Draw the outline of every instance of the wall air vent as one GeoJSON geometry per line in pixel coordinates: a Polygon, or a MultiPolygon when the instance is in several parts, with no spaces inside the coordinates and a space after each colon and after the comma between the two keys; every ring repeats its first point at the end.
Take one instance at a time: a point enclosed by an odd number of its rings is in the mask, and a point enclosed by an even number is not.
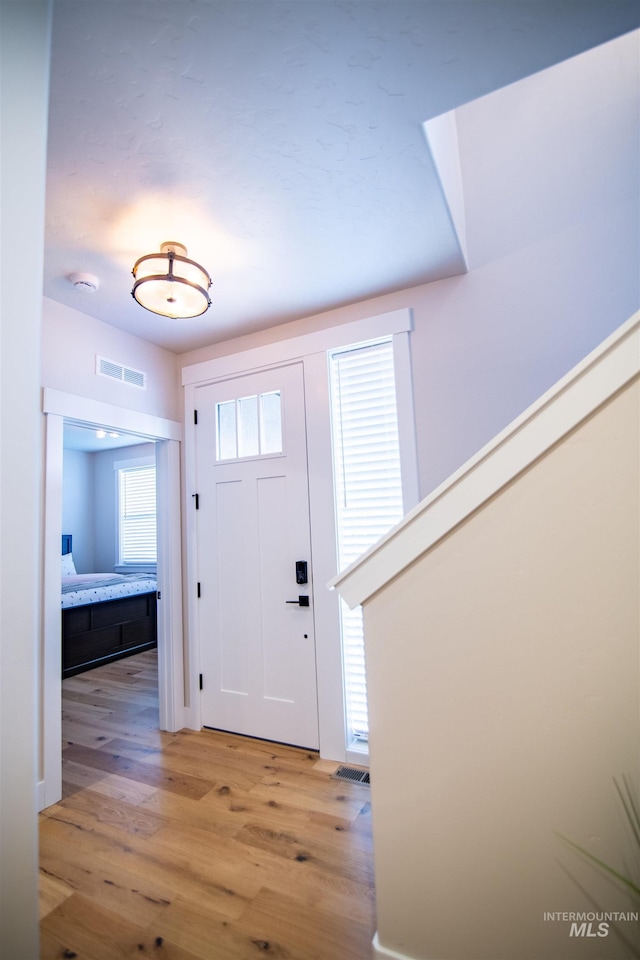
{"type": "Polygon", "coordinates": [[[100,356],[96,356],[96,374],[102,376],[117,380],[142,389],[146,389],[146,373],[128,367],[120,363],[105,358],[100,356]]]}

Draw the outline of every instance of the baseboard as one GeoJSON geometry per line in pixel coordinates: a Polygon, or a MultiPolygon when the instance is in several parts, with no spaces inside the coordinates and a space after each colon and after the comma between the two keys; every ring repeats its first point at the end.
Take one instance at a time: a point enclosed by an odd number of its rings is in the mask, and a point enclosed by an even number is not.
{"type": "Polygon", "coordinates": [[[185,707],[183,714],[183,728],[197,731],[203,729],[199,721],[199,712],[191,707],[185,707]]]}
{"type": "Polygon", "coordinates": [[[374,960],[417,960],[408,955],[383,947],[380,943],[377,931],[376,932],[373,939],[373,954],[374,960]]]}

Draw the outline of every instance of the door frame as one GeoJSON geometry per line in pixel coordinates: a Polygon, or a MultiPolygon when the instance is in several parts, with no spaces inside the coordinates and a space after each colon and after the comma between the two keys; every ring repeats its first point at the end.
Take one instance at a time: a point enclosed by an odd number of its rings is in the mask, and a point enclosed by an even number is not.
{"type": "Polygon", "coordinates": [[[198,653],[204,680],[203,691],[198,697],[201,724],[316,750],[319,745],[314,618],[314,581],[311,575],[306,587],[296,587],[293,575],[294,557],[312,559],[307,454],[304,366],[298,360],[193,386],[198,413],[197,425],[193,433],[199,471],[196,476],[200,498],[198,515],[191,506],[198,556],[198,580],[202,590],[196,607],[199,616],[198,653]],[[215,452],[216,418],[214,411],[216,403],[276,391],[280,393],[281,445],[277,452],[219,459],[215,452]],[[241,490],[242,506],[235,520],[242,524],[254,509],[253,519],[244,530],[245,546],[257,534],[240,568],[239,595],[233,597],[230,608],[220,601],[211,577],[222,574],[218,551],[226,558],[239,534],[236,523],[226,546],[215,542],[220,535],[220,513],[209,485],[223,492],[227,487],[241,490]],[[255,567],[249,575],[246,564],[257,563],[264,544],[259,534],[261,521],[259,479],[276,481],[284,479],[286,519],[278,527],[271,547],[276,551],[288,540],[288,547],[280,557],[284,577],[267,588],[264,569],[255,567]],[[250,615],[232,647],[242,644],[241,636],[246,636],[248,656],[244,683],[238,676],[227,691],[217,675],[220,660],[230,648],[214,626],[218,613],[243,604],[247,585],[257,575],[261,585],[244,604],[254,609],[258,622],[250,615]],[[288,692],[265,694],[260,664],[269,649],[272,629],[274,636],[286,636],[292,658],[301,657],[295,672],[285,656],[286,666],[273,663],[288,692]],[[275,628],[269,618],[262,620],[265,599],[292,597],[301,591],[311,595],[309,608],[296,614],[292,608],[277,605],[280,622],[275,628]]]}
{"type": "Polygon", "coordinates": [[[393,336],[403,495],[405,514],[420,501],[409,336],[412,325],[412,312],[407,308],[249,349],[243,349],[240,340],[237,350],[220,357],[186,366],[182,369],[185,409],[185,476],[183,507],[185,512],[187,600],[186,604],[187,648],[185,725],[201,729],[199,682],[200,669],[198,639],[197,568],[195,514],[192,496],[196,491],[194,404],[196,387],[298,361],[303,363],[305,398],[311,540],[314,587],[314,633],[316,640],[316,657],[320,754],[324,758],[338,761],[363,762],[367,756],[354,757],[347,751],[339,598],[334,589],[323,588],[337,573],[333,476],[326,468],[332,461],[328,359],[328,351],[382,337],[393,336]]]}
{"type": "Polygon", "coordinates": [[[64,420],[69,420],[81,425],[132,433],[156,442],[158,551],[157,580],[161,599],[158,605],[158,678],[160,729],[174,731],[184,727],[184,699],[180,499],[180,447],[183,426],[177,422],[45,387],[43,393],[45,486],[44,495],[43,544],[42,636],[43,640],[39,727],[41,747],[41,774],[38,785],[38,807],[42,809],[58,801],[62,792],[61,723],[61,633],[60,600],[60,548],[62,529],[63,441],[64,420]]]}

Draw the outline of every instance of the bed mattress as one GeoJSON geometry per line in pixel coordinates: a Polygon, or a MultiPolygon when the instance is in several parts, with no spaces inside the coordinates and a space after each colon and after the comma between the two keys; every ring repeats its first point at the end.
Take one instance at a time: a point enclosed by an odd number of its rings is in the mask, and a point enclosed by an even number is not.
{"type": "Polygon", "coordinates": [[[133,595],[157,591],[157,581],[146,574],[134,574],[124,575],[99,573],[97,574],[80,574],[62,577],[62,608],[86,605],[133,595]]]}

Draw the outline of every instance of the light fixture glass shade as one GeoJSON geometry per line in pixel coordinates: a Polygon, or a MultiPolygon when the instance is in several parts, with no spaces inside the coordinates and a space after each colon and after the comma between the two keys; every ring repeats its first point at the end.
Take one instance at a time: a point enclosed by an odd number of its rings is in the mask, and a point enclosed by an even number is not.
{"type": "Polygon", "coordinates": [[[154,313],[171,318],[190,318],[199,316],[207,310],[211,303],[207,292],[211,284],[211,279],[206,270],[197,263],[186,257],[186,248],[180,244],[172,242],[162,243],[160,253],[146,255],[137,260],[132,271],[135,282],[131,294],[141,306],[154,313]]]}

